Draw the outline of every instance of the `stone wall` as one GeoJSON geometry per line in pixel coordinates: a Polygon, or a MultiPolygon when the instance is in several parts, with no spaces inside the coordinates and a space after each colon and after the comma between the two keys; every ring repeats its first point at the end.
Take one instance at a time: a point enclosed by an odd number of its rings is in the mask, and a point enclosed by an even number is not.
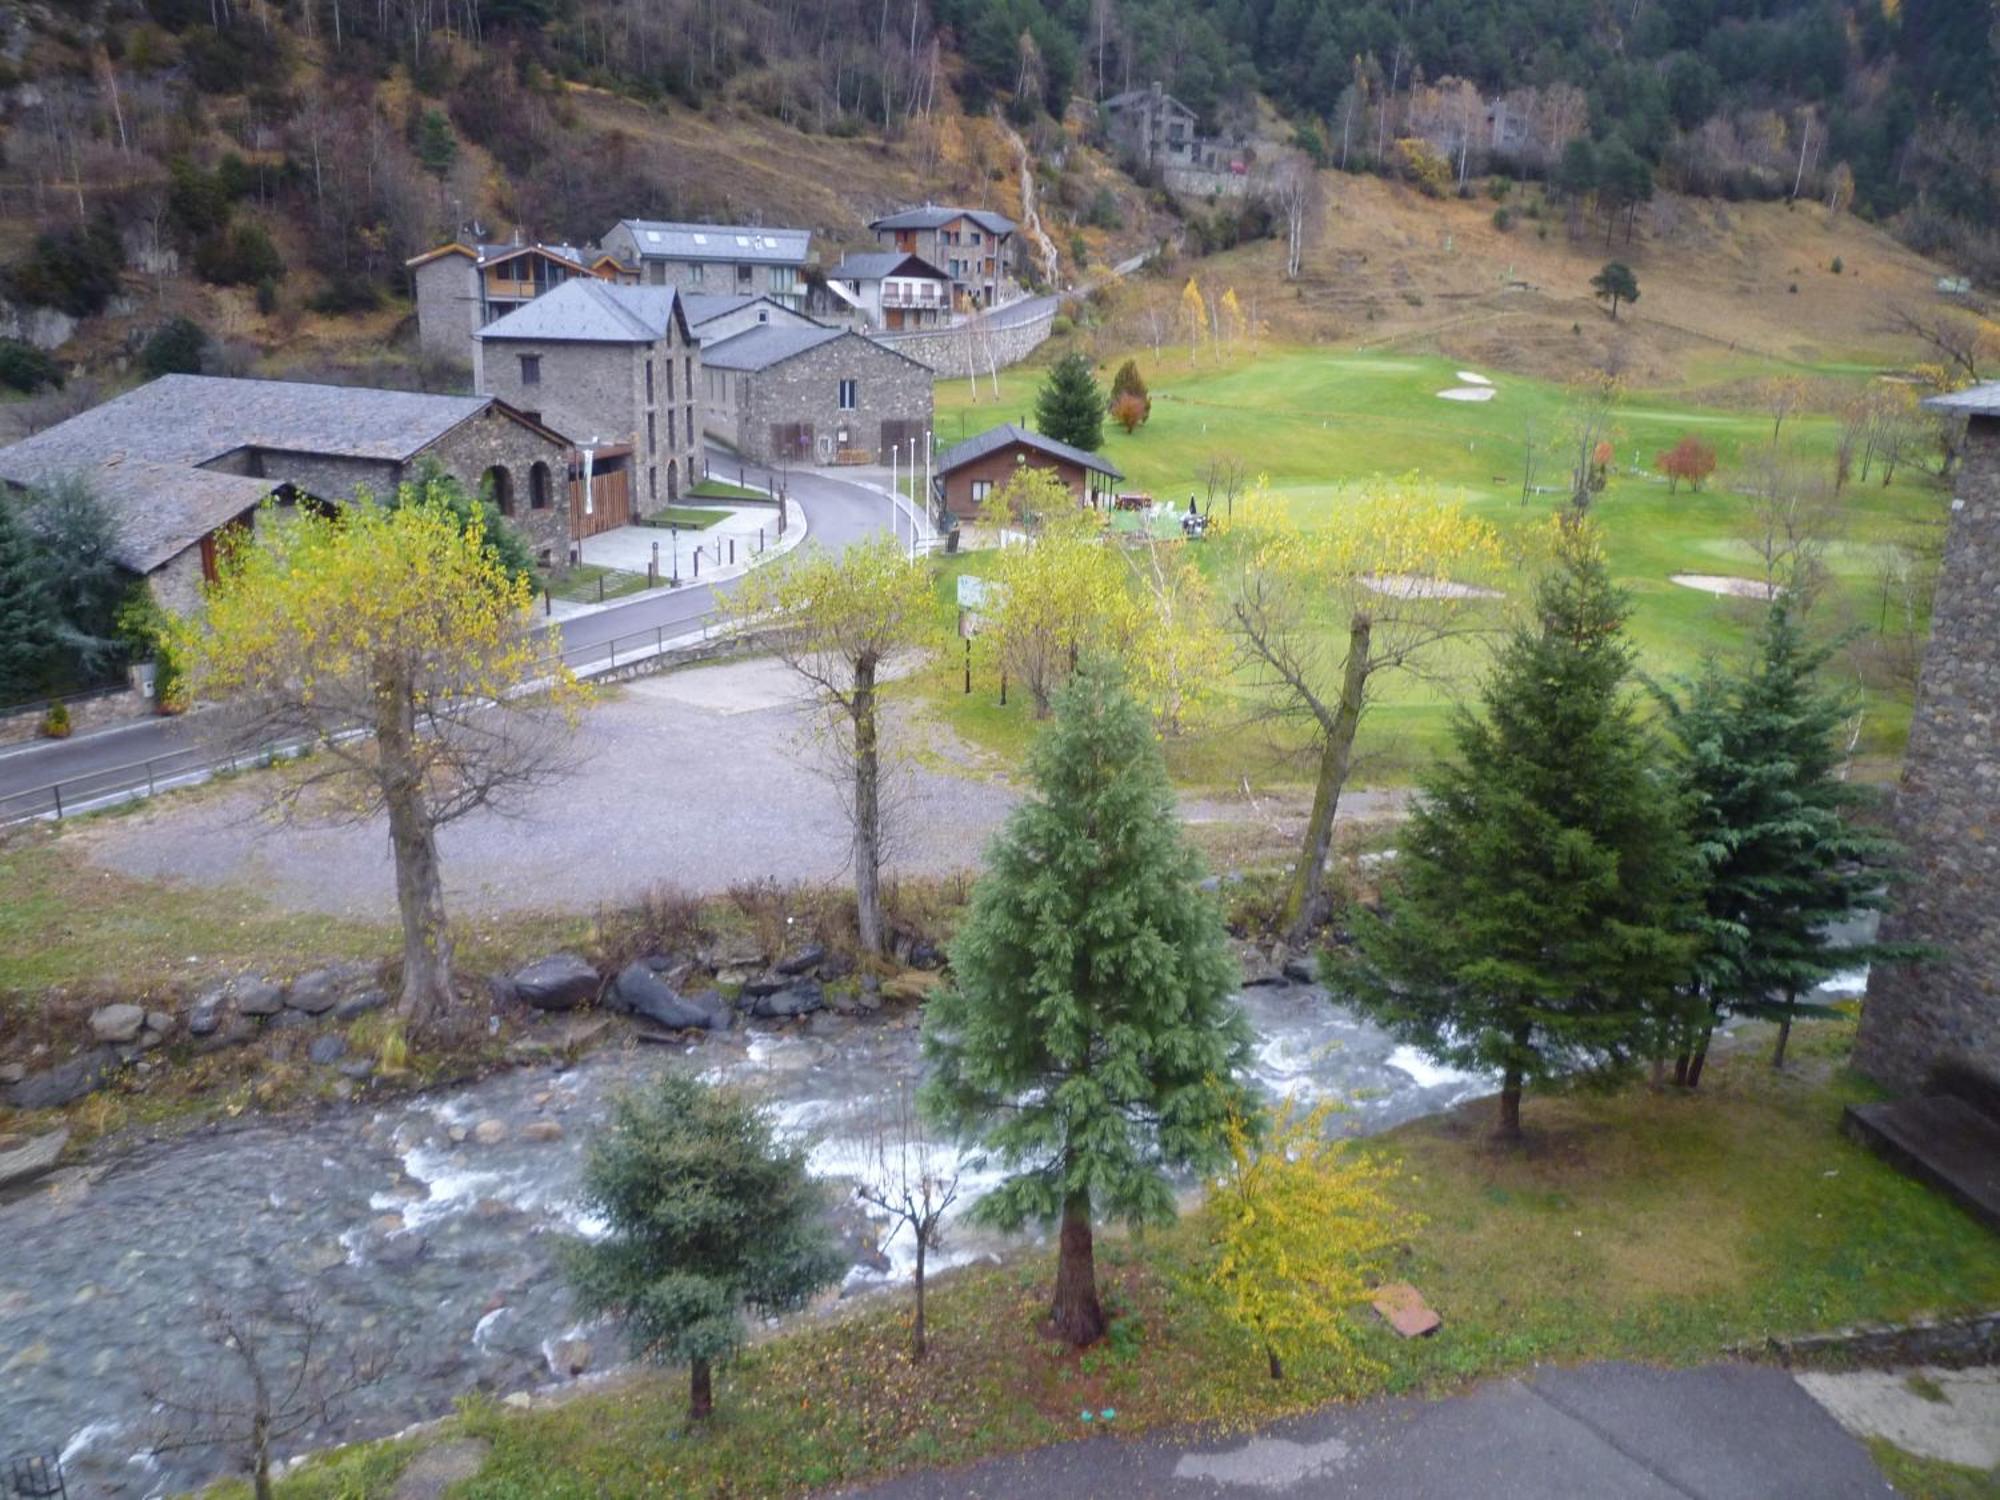
{"type": "MultiPolygon", "coordinates": [[[[65,699],[73,735],[149,716],[153,710],[151,698],[130,686],[65,699]]],[[[0,715],[0,745],[22,743],[39,738],[48,703],[39,703],[0,715]]]]}
{"type": "Polygon", "coordinates": [[[414,276],[421,353],[470,364],[474,356],[474,334],[482,322],[478,283],[479,271],[466,256],[455,253],[437,257],[416,269],[414,276]]]}
{"type": "Polygon", "coordinates": [[[1863,1072],[1900,1088],[1920,1088],[1939,1065],[1957,1065],[2000,1079],[2000,418],[1974,416],[1967,433],[1903,770],[1894,808],[1894,831],[1904,843],[1910,879],[1896,890],[1881,929],[1882,941],[1936,944],[1942,956],[1917,964],[1877,965],[1871,978],[1854,1055],[1863,1072]]]}
{"type": "Polygon", "coordinates": [[[193,613],[201,604],[204,579],[200,548],[198,544],[184,550],[147,575],[149,589],[156,603],[168,613],[184,615],[193,613]]]}
{"type": "Polygon", "coordinates": [[[873,335],[873,340],[926,366],[935,376],[962,379],[975,373],[984,374],[991,368],[1006,368],[1028,357],[1049,337],[1056,308],[1052,301],[1045,312],[1016,324],[975,333],[968,324],[952,329],[895,334],[885,333],[873,335]]]}
{"type": "MultiPolygon", "coordinates": [[[[823,437],[838,446],[866,451],[884,460],[883,423],[915,423],[919,432],[931,425],[933,409],[933,378],[925,366],[851,333],[749,376],[748,399],[737,411],[736,446],[743,455],[763,464],[778,461],[772,450],[772,426],[810,423],[816,442],[823,437]],[[840,381],[854,380],[857,406],[850,410],[839,409],[840,381]]],[[[817,452],[810,459],[793,461],[820,462],[817,452]]]]}
{"type": "Polygon", "coordinates": [[[538,432],[491,406],[478,416],[462,423],[417,455],[410,468],[413,473],[426,458],[432,458],[470,489],[477,491],[487,471],[497,466],[507,471],[511,500],[505,511],[509,523],[525,536],[535,557],[547,565],[563,565],[569,553],[571,519],[567,483],[569,446],[538,432]],[[536,465],[543,466],[540,495],[544,503],[537,507],[536,465]]]}

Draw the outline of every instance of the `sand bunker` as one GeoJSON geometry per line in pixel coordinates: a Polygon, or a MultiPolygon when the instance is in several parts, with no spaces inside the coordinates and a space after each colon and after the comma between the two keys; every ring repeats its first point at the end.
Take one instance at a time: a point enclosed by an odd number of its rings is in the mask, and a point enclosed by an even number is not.
{"type": "Polygon", "coordinates": [[[1761,580],[1730,576],[1690,574],[1671,574],[1671,581],[1678,585],[1722,596],[1768,600],[1775,592],[1774,586],[1761,580]]]}
{"type": "Polygon", "coordinates": [[[1486,402],[1494,398],[1496,391],[1489,385],[1484,387],[1456,387],[1437,392],[1439,399],[1468,402],[1486,402]]]}
{"type": "Polygon", "coordinates": [[[1455,378],[1464,384],[1478,386],[1491,386],[1492,382],[1485,376],[1476,373],[1461,370],[1455,373],[1455,378]]]}
{"type": "Polygon", "coordinates": [[[1498,591],[1448,580],[1401,574],[1367,576],[1362,579],[1363,585],[1372,591],[1395,598],[1494,599],[1505,597],[1498,591]]]}

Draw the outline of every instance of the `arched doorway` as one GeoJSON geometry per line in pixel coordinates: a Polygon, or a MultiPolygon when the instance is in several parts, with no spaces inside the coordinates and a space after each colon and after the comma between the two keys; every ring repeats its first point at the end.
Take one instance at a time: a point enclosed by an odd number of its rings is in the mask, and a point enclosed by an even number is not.
{"type": "Polygon", "coordinates": [[[487,470],[482,479],[482,490],[504,517],[514,515],[514,495],[510,472],[503,465],[494,465],[487,470]]]}
{"type": "Polygon", "coordinates": [[[530,505],[533,510],[548,509],[552,502],[552,485],[551,472],[546,462],[538,460],[530,468],[530,505]]]}
{"type": "Polygon", "coordinates": [[[669,505],[674,504],[678,498],[678,476],[677,461],[670,459],[667,468],[667,492],[669,505]]]}

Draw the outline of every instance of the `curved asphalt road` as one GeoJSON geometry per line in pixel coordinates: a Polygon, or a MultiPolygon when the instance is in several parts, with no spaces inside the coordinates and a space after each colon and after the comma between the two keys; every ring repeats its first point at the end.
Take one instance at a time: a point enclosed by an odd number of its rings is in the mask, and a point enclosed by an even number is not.
{"type": "MultiPolygon", "coordinates": [[[[161,777],[198,772],[206,762],[197,721],[155,718],[65,741],[37,742],[0,753],[0,824],[48,810],[49,799],[31,794],[56,782],[65,783],[64,802],[78,802],[130,786],[133,776],[120,773],[150,760],[158,762],[161,777]]],[[[585,653],[618,637],[664,633],[669,637],[695,630],[715,611],[717,587],[702,585],[649,594],[551,627],[566,653],[585,653]]],[[[815,472],[794,470],[781,477],[807,516],[809,543],[838,550],[889,525],[890,502],[883,496],[846,480],[815,472]]],[[[710,467],[717,477],[734,478],[740,469],[746,482],[774,486],[776,475],[711,448],[710,467]]],[[[733,580],[718,586],[725,594],[735,585],[733,580]]]]}

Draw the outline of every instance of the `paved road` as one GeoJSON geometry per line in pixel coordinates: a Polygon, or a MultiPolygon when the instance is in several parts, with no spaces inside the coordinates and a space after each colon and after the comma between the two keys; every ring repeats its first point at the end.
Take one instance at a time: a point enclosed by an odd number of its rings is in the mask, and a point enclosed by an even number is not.
{"type": "MultiPolygon", "coordinates": [[[[208,758],[200,739],[200,723],[182,719],[151,719],[62,742],[38,742],[0,753],[0,823],[19,811],[8,799],[58,781],[75,784],[64,795],[69,801],[86,800],[92,791],[90,779],[155,759],[163,776],[197,770],[208,758]]],[[[595,613],[574,618],[550,629],[573,656],[620,636],[643,635],[663,628],[669,636],[697,629],[715,608],[717,590],[704,586],[650,593],[595,613]]],[[[790,493],[806,512],[812,544],[838,549],[889,525],[889,504],[880,496],[839,478],[793,470],[784,476],[790,493]]],[[[710,462],[718,477],[734,478],[740,469],[735,456],[711,449],[710,462]]],[[[769,485],[773,476],[753,464],[740,467],[746,481],[769,485]]],[[[121,788],[129,779],[121,774],[116,781],[121,788]]],[[[720,585],[725,594],[733,583],[720,585]]]]}
{"type": "Polygon", "coordinates": [[[1310,1497],[1319,1500],[1594,1500],[1856,1500],[1893,1494],[1860,1445],[1782,1369],[1735,1364],[1669,1372],[1619,1363],[1569,1370],[1543,1369],[1444,1401],[1401,1398],[1334,1407],[1274,1425],[1251,1437],[1208,1440],[1163,1435],[1132,1441],[1095,1438],[944,1473],[917,1475],[858,1493],[871,1500],[1139,1500],[1242,1495],[1310,1497]]]}

